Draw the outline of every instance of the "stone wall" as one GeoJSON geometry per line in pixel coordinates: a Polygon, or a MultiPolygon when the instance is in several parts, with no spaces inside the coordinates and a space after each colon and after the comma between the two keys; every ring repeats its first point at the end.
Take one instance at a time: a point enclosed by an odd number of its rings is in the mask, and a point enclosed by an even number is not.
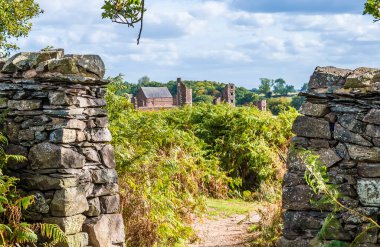
{"type": "MultiPolygon", "coordinates": [[[[306,102],[302,105],[301,112],[303,116],[298,117],[293,126],[293,131],[296,135],[291,142],[295,145],[314,151],[328,168],[328,172],[331,177],[330,182],[337,185],[340,191],[346,197],[341,201],[346,205],[377,221],[380,205],[380,69],[359,68],[353,71],[331,67],[317,67],[309,82],[309,90],[303,94],[306,98],[306,102]]],[[[288,171],[284,179],[283,197],[284,219],[284,228],[283,237],[280,241],[280,246],[311,246],[312,240],[319,231],[329,210],[327,206],[322,211],[309,201],[318,198],[306,184],[303,177],[305,168],[302,159],[295,153],[290,153],[288,159],[288,171]]],[[[335,229],[329,229],[326,238],[350,242],[369,224],[362,218],[345,211],[336,215],[338,223],[335,229]]],[[[371,231],[361,240],[362,246],[380,246],[380,240],[377,229],[371,231]]]]}
{"type": "Polygon", "coordinates": [[[27,216],[30,222],[43,222],[57,224],[67,233],[69,244],[60,246],[96,246],[100,247],[115,246],[124,246],[124,229],[122,217],[119,213],[118,177],[116,172],[113,148],[110,144],[111,134],[107,127],[108,123],[104,97],[106,81],[102,79],[105,71],[103,62],[98,55],[65,55],[62,49],[33,53],[19,53],[6,61],[0,62],[0,81],[1,113],[5,115],[3,131],[9,139],[8,153],[23,155],[29,159],[23,163],[10,162],[8,173],[21,178],[20,187],[30,194],[35,195],[36,203],[31,209],[27,216]]]}

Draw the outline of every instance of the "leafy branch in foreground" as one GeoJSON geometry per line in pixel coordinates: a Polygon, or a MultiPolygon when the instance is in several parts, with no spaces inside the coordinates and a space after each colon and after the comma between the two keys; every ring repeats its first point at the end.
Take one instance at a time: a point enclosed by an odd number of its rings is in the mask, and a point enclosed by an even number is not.
{"type": "MultiPolygon", "coordinates": [[[[318,235],[320,241],[324,241],[329,232],[333,228],[337,228],[336,224],[340,224],[338,220],[335,216],[337,212],[348,212],[353,215],[355,215],[370,223],[362,232],[358,234],[350,245],[351,246],[356,246],[366,235],[369,231],[376,228],[380,229],[380,225],[373,219],[343,204],[342,202],[344,198],[335,184],[330,183],[330,178],[326,167],[320,159],[319,155],[314,154],[313,151],[307,150],[305,149],[292,147],[290,152],[296,152],[304,162],[306,170],[304,176],[306,182],[312,189],[315,194],[322,197],[317,201],[311,201],[317,206],[322,207],[327,205],[332,207],[332,212],[327,216],[321,229],[318,235]]],[[[329,245],[325,245],[325,247],[330,246],[337,246],[331,243],[329,245]]],[[[337,243],[340,241],[333,241],[333,243],[337,243]]]]}
{"type": "Polygon", "coordinates": [[[373,16],[374,18],[374,22],[376,22],[380,20],[380,0],[367,0],[367,2],[365,4],[364,10],[363,14],[368,14],[373,16]]]}

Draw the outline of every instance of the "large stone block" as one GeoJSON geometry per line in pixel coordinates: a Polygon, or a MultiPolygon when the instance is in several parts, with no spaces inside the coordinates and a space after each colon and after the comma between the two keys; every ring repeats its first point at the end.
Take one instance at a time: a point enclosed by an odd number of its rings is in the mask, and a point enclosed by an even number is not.
{"type": "Polygon", "coordinates": [[[343,142],[356,144],[364,146],[372,146],[372,143],[367,140],[359,134],[352,132],[344,128],[339,124],[337,124],[335,125],[334,134],[334,139],[343,142]]]}
{"type": "Polygon", "coordinates": [[[293,125],[292,129],[295,134],[299,136],[316,138],[329,139],[331,138],[331,133],[330,126],[329,122],[323,119],[319,119],[305,116],[298,116],[293,125]]]}
{"type": "Polygon", "coordinates": [[[344,85],[345,79],[351,71],[349,70],[336,68],[334,67],[317,67],[314,72],[310,79],[309,86],[309,88],[313,89],[318,88],[323,88],[340,85],[344,85]]]}
{"type": "Polygon", "coordinates": [[[91,132],[91,140],[94,142],[109,142],[113,139],[112,138],[110,131],[106,128],[101,128],[97,129],[92,129],[91,132]]]}
{"type": "Polygon", "coordinates": [[[22,111],[28,111],[40,109],[42,104],[41,100],[9,100],[8,102],[8,106],[10,109],[14,109],[22,111]]]}
{"type": "Polygon", "coordinates": [[[376,177],[380,177],[380,163],[359,163],[357,167],[359,177],[360,176],[366,178],[376,177]]]}
{"type": "Polygon", "coordinates": [[[344,85],[345,88],[361,88],[370,86],[377,80],[379,80],[380,76],[380,71],[379,69],[369,68],[365,68],[364,67],[356,69],[347,77],[346,82],[344,85]]]}
{"type": "Polygon", "coordinates": [[[69,217],[54,217],[44,218],[43,221],[44,223],[53,224],[57,224],[67,235],[74,234],[81,232],[83,223],[86,219],[85,215],[80,214],[69,217]]]}
{"type": "Polygon", "coordinates": [[[373,125],[369,124],[371,125],[367,125],[366,131],[366,135],[373,138],[380,138],[380,126],[378,125],[373,125]]]}
{"type": "Polygon", "coordinates": [[[81,190],[77,187],[68,188],[56,191],[50,206],[51,211],[51,215],[60,217],[77,215],[82,213],[88,210],[89,206],[86,197],[85,192],[81,190]]]}
{"type": "Polygon", "coordinates": [[[104,196],[100,197],[100,204],[102,213],[107,214],[117,213],[119,211],[120,199],[119,195],[113,195],[109,196],[104,196]]]}
{"type": "Polygon", "coordinates": [[[75,98],[72,96],[67,95],[65,92],[60,91],[56,91],[54,92],[49,92],[48,96],[50,104],[53,105],[62,105],[66,106],[69,105],[73,105],[75,102],[75,98]]]}
{"type": "Polygon", "coordinates": [[[75,187],[78,183],[78,179],[76,178],[71,177],[67,178],[57,178],[46,175],[42,175],[30,174],[31,175],[27,175],[23,176],[23,182],[24,180],[28,188],[29,189],[36,189],[44,191],[51,190],[57,190],[65,188],[75,187]]]}
{"type": "Polygon", "coordinates": [[[343,114],[338,117],[338,121],[341,126],[349,130],[350,131],[361,134],[365,132],[366,126],[366,124],[356,119],[357,115],[355,114],[343,114]]]}
{"type": "Polygon", "coordinates": [[[335,149],[330,148],[328,149],[321,149],[317,151],[313,152],[317,155],[319,155],[319,158],[322,163],[322,165],[326,165],[327,167],[331,167],[343,159],[336,153],[335,149]]]}
{"type": "Polygon", "coordinates": [[[322,226],[324,221],[327,216],[327,213],[319,212],[315,211],[305,212],[285,211],[284,214],[284,229],[283,234],[286,238],[290,240],[294,240],[299,237],[311,239],[317,235],[319,231],[322,226]]]}
{"type": "Polygon", "coordinates": [[[86,73],[87,76],[93,77],[101,79],[104,75],[105,73],[105,67],[104,63],[100,57],[101,56],[95,55],[74,55],[68,54],[70,55],[65,55],[65,57],[69,57],[74,59],[77,63],[77,64],[80,68],[79,69],[82,73],[86,73]]]}
{"type": "Polygon", "coordinates": [[[39,63],[52,59],[58,59],[63,57],[63,49],[57,49],[49,51],[33,52],[23,52],[16,54],[9,59],[4,65],[1,72],[6,73],[13,73],[19,71],[24,71],[35,68],[39,63]]]}
{"type": "Polygon", "coordinates": [[[363,119],[364,122],[380,125],[380,109],[371,109],[365,116],[363,119]]]}
{"type": "Polygon", "coordinates": [[[327,104],[315,104],[307,101],[303,103],[300,109],[300,113],[309,116],[322,117],[326,115],[330,111],[327,104]]]}
{"type": "Polygon", "coordinates": [[[115,183],[119,182],[118,181],[118,175],[115,169],[102,169],[98,170],[93,170],[92,173],[92,182],[96,184],[115,183]]]}
{"type": "Polygon", "coordinates": [[[31,162],[32,169],[64,168],[82,168],[85,163],[85,157],[77,152],[71,149],[60,146],[46,142],[35,145],[31,149],[29,155],[29,159],[31,162]]]}
{"type": "Polygon", "coordinates": [[[359,199],[362,205],[367,206],[373,206],[380,207],[380,178],[365,178],[363,179],[359,179],[357,185],[357,193],[359,197],[359,199]]]}
{"type": "Polygon", "coordinates": [[[87,247],[89,244],[89,238],[88,234],[84,232],[80,232],[72,235],[68,235],[67,238],[67,243],[59,243],[54,247],[87,247]]]}
{"type": "Polygon", "coordinates": [[[100,150],[100,154],[104,165],[109,168],[115,168],[116,166],[114,150],[112,145],[108,144],[107,144],[100,150]]]}
{"type": "Polygon", "coordinates": [[[83,227],[83,228],[89,235],[90,244],[95,247],[111,247],[117,244],[124,242],[125,237],[123,221],[122,217],[118,214],[109,214],[107,215],[102,215],[98,217],[89,219],[88,218],[83,227]]]}
{"type": "Polygon", "coordinates": [[[380,148],[376,147],[365,147],[351,144],[347,144],[347,149],[349,154],[352,159],[359,161],[363,161],[376,162],[380,161],[380,148]]]}
{"type": "Polygon", "coordinates": [[[95,197],[95,198],[88,199],[89,209],[89,210],[84,213],[86,215],[91,217],[95,217],[100,215],[101,213],[101,211],[99,197],[95,197]]]}
{"type": "Polygon", "coordinates": [[[282,200],[282,206],[284,209],[295,210],[310,210],[316,207],[312,206],[309,200],[314,199],[315,195],[312,190],[308,185],[297,185],[299,186],[291,187],[284,187],[283,189],[282,200]]]}
{"type": "Polygon", "coordinates": [[[53,131],[50,135],[50,142],[55,143],[72,143],[76,141],[77,137],[77,135],[76,130],[70,129],[60,129],[53,131]]]}

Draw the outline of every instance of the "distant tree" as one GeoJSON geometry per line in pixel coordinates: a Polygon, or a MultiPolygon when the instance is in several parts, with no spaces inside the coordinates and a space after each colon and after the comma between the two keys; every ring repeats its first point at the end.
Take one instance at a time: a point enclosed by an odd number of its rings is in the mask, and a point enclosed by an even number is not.
{"type": "Polygon", "coordinates": [[[271,80],[267,78],[260,78],[260,83],[261,83],[259,87],[259,93],[265,94],[266,96],[270,94],[267,93],[271,92],[271,88],[273,84],[273,80],[271,80]]]}
{"type": "Polygon", "coordinates": [[[287,110],[291,107],[291,100],[287,97],[281,97],[279,98],[271,98],[267,101],[267,105],[268,109],[273,113],[271,114],[277,115],[281,112],[287,110]]]}
{"type": "Polygon", "coordinates": [[[284,79],[280,78],[276,79],[273,83],[273,93],[280,95],[285,95],[287,93],[286,88],[286,83],[284,79]]]}
{"type": "Polygon", "coordinates": [[[138,80],[138,84],[141,85],[145,85],[150,82],[150,78],[148,76],[144,76],[142,77],[138,80]]]}
{"type": "Polygon", "coordinates": [[[0,57],[8,56],[11,50],[18,49],[18,46],[14,43],[18,38],[27,36],[31,30],[32,24],[30,21],[33,17],[37,16],[43,12],[40,8],[38,4],[33,1],[35,0],[0,0],[0,57]]]}
{"type": "Polygon", "coordinates": [[[285,88],[284,92],[285,90],[285,95],[289,95],[287,94],[292,93],[296,92],[296,91],[293,85],[287,85],[286,84],[285,88]]]}
{"type": "Polygon", "coordinates": [[[308,90],[308,83],[304,83],[300,90],[302,92],[304,92],[308,90]]]}
{"type": "Polygon", "coordinates": [[[213,103],[213,101],[214,97],[210,95],[206,95],[205,94],[201,95],[197,95],[194,99],[193,97],[193,102],[198,102],[198,103],[202,102],[207,103],[213,103]]]}
{"type": "Polygon", "coordinates": [[[236,101],[237,105],[243,105],[247,103],[254,102],[258,100],[259,100],[260,96],[243,87],[236,87],[236,101]]]}

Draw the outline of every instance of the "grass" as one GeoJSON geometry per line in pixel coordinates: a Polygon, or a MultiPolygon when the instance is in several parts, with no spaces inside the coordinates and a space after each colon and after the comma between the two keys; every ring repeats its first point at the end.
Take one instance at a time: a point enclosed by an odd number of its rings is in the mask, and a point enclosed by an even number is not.
{"type": "Polygon", "coordinates": [[[234,215],[246,215],[255,211],[257,211],[258,207],[257,203],[252,202],[248,202],[238,199],[216,199],[208,198],[206,201],[208,210],[207,211],[206,215],[211,218],[220,217],[230,217],[234,215]]]}

